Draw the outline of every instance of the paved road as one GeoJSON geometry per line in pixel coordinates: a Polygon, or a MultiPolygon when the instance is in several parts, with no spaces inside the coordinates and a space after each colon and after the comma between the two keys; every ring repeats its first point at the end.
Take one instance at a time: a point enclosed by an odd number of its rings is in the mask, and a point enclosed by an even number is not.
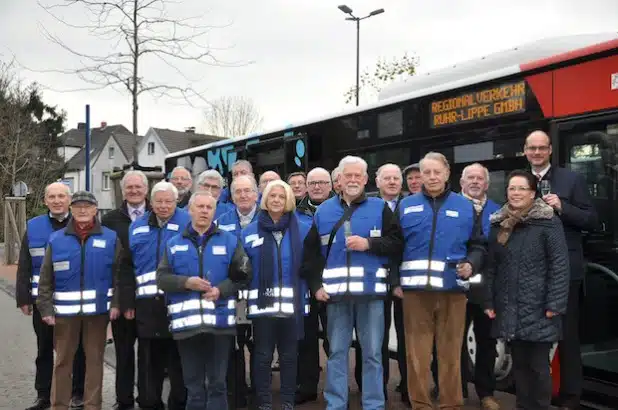
{"type": "MultiPolygon", "coordinates": [[[[2,320],[4,340],[0,348],[0,409],[22,409],[27,407],[33,400],[35,393],[33,385],[34,375],[34,360],[36,353],[35,338],[30,319],[23,316],[15,307],[13,293],[14,289],[12,281],[0,276],[0,312],[2,312],[2,320]]],[[[113,389],[115,372],[112,366],[115,361],[113,345],[108,345],[106,353],[103,394],[104,402],[104,409],[110,409],[114,402],[114,396],[113,389]]],[[[391,397],[387,408],[395,410],[405,408],[399,400],[399,395],[393,391],[398,382],[397,377],[398,372],[395,361],[391,361],[391,374],[394,375],[390,383],[391,397]]],[[[354,381],[352,372],[350,372],[351,400],[351,409],[361,409],[360,402],[360,397],[354,381]]],[[[515,409],[513,396],[502,393],[497,393],[498,398],[504,409],[515,409]]],[[[316,402],[296,407],[300,410],[310,410],[325,409],[325,404],[322,398],[316,402]]],[[[471,397],[467,402],[465,409],[478,409],[479,405],[477,397],[471,397]]],[[[273,372],[273,388],[278,391],[279,381],[279,372],[273,372]]],[[[321,357],[321,364],[325,369],[325,357],[321,357]]],[[[324,372],[319,386],[322,388],[324,381],[324,372]]],[[[275,391],[275,400],[278,404],[278,395],[275,391]]],[[[474,389],[472,386],[469,390],[473,396],[474,389]]],[[[353,364],[353,354],[350,360],[353,364]]],[[[7,269],[0,266],[0,270],[7,269]]]]}

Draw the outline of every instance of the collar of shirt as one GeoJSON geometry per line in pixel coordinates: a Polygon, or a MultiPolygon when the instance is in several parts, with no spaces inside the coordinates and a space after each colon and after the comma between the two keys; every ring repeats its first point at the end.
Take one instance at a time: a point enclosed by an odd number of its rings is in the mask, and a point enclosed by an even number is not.
{"type": "Polygon", "coordinates": [[[551,168],[551,164],[548,164],[545,168],[538,172],[533,172],[536,177],[538,174],[539,179],[540,179],[544,178],[547,173],[550,169],[551,168]]]}
{"type": "Polygon", "coordinates": [[[68,212],[61,216],[54,216],[50,211],[49,213],[49,217],[58,221],[58,222],[62,222],[68,218],[69,214],[68,212]]]}
{"type": "Polygon", "coordinates": [[[237,213],[239,217],[239,220],[247,220],[251,221],[253,218],[255,214],[257,209],[257,205],[254,205],[254,206],[250,212],[248,213],[249,214],[243,215],[238,208],[237,209],[237,213]]]}
{"type": "Polygon", "coordinates": [[[130,205],[127,202],[127,210],[129,215],[131,219],[134,219],[135,217],[134,211],[138,211],[140,212],[140,216],[144,215],[145,211],[145,203],[144,203],[137,207],[134,207],[130,205]]]}

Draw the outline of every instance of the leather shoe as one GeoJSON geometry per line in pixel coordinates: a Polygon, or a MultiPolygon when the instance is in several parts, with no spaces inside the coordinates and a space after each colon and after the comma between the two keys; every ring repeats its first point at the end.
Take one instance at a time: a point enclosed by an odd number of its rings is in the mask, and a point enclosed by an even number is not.
{"type": "Polygon", "coordinates": [[[296,392],[295,397],[295,404],[298,405],[306,403],[312,401],[316,401],[318,396],[317,393],[296,392]]]}
{"type": "Polygon", "coordinates": [[[71,400],[70,409],[73,410],[80,410],[84,408],[84,404],[83,397],[81,396],[73,396],[73,398],[71,400]]]}
{"type": "Polygon", "coordinates": [[[38,397],[35,401],[32,406],[29,407],[25,410],[46,410],[50,408],[51,404],[49,399],[38,397]]]}

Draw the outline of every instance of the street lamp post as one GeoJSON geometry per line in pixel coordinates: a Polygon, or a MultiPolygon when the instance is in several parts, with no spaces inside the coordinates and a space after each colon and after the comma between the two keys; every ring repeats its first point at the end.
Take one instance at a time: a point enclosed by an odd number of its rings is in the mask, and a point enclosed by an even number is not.
{"type": "Polygon", "coordinates": [[[345,19],[347,20],[356,22],[357,37],[356,52],[356,106],[360,105],[359,104],[359,95],[360,87],[359,83],[360,59],[360,21],[382,13],[384,13],[384,9],[377,9],[373,11],[364,17],[356,17],[352,14],[353,10],[346,5],[341,5],[337,7],[342,11],[350,16],[345,19]]]}

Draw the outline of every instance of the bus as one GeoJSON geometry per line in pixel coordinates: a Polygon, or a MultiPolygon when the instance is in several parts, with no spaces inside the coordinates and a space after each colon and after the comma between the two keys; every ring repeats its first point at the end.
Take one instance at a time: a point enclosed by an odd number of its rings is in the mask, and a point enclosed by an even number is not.
{"type": "MultiPolygon", "coordinates": [[[[565,167],[584,175],[600,219],[599,229],[583,235],[587,271],[580,301],[580,336],[586,394],[592,394],[595,401],[618,409],[618,212],[618,33],[602,33],[545,39],[425,74],[411,77],[406,81],[386,87],[380,94],[377,102],[268,131],[220,141],[170,154],[166,158],[165,167],[167,174],[176,166],[185,166],[195,175],[206,169],[215,169],[230,179],[230,167],[236,160],[245,159],[252,163],[256,175],[271,169],[284,176],[318,166],[332,170],[344,155],[357,155],[367,160],[370,176],[367,191],[375,191],[374,173],[380,165],[390,162],[403,166],[417,162],[429,151],[442,152],[451,164],[451,183],[453,190],[458,191],[461,172],[465,166],[478,161],[488,168],[491,180],[489,197],[501,204],[505,198],[505,179],[510,171],[529,167],[523,151],[525,137],[533,130],[543,129],[550,135],[553,147],[552,165],[565,167]]],[[[499,342],[495,369],[500,389],[507,389],[513,384],[509,347],[499,342]]],[[[468,367],[474,367],[475,347],[472,325],[466,331],[464,344],[468,353],[468,367]]],[[[396,351],[396,336],[391,328],[390,349],[396,351]]],[[[557,356],[552,355],[552,369],[558,369],[557,356]]]]}

